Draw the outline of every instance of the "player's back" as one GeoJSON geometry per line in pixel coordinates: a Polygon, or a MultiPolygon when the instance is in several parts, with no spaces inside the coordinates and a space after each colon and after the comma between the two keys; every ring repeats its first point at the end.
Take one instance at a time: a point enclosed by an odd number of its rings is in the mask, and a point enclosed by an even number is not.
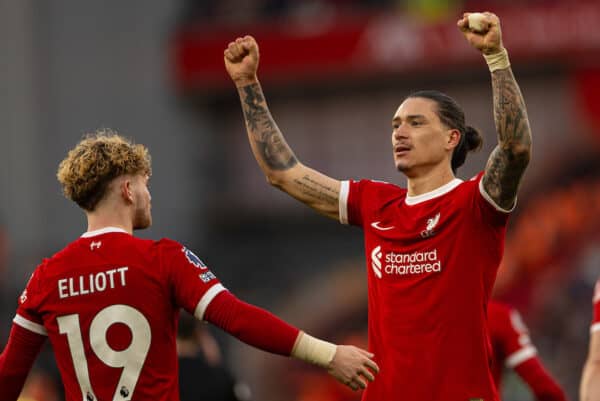
{"type": "Polygon", "coordinates": [[[179,305],[172,291],[170,272],[164,261],[169,254],[186,250],[174,241],[164,240],[157,242],[139,239],[122,232],[109,232],[87,237],[81,237],[38,267],[22,298],[17,317],[34,323],[40,319],[51,341],[65,386],[67,400],[104,400],[178,400],[177,366],[175,338],[179,305]]]}

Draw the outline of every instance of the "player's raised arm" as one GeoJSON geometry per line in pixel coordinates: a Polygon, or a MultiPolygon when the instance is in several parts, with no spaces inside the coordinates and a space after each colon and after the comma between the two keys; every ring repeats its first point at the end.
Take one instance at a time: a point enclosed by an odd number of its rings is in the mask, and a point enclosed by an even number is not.
{"type": "Polygon", "coordinates": [[[340,182],[303,165],[296,157],[277,126],[270,112],[257,76],[257,72],[259,60],[259,50],[255,39],[250,36],[245,36],[230,43],[224,53],[225,66],[238,91],[244,115],[248,136],[253,153],[258,163],[270,184],[277,187],[292,196],[324,215],[337,220],[339,216],[339,202],[340,182]]]}
{"type": "Polygon", "coordinates": [[[498,138],[498,145],[493,151],[488,161],[482,182],[485,190],[495,203],[502,208],[508,210],[513,207],[521,179],[530,159],[531,153],[531,132],[524,100],[510,66],[507,52],[502,43],[501,31],[499,18],[491,13],[465,13],[462,19],[458,21],[458,26],[470,44],[482,52],[491,71],[494,103],[494,115],[498,138]]]}

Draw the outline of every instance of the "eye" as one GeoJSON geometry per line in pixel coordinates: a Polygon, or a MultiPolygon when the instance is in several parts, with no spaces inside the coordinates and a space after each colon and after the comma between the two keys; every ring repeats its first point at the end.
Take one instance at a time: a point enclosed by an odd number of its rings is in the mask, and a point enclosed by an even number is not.
{"type": "Polygon", "coordinates": [[[393,129],[398,129],[400,126],[400,124],[398,123],[393,123],[392,125],[393,129]]]}
{"type": "Polygon", "coordinates": [[[411,122],[411,126],[418,126],[423,125],[423,122],[418,120],[412,120],[411,122]]]}

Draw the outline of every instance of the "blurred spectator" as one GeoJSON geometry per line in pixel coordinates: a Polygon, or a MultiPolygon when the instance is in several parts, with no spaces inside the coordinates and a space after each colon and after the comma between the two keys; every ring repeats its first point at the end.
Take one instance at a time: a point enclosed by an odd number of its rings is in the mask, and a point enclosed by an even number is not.
{"type": "Polygon", "coordinates": [[[236,380],[228,369],[224,366],[218,343],[212,336],[205,325],[186,313],[182,313],[180,317],[177,341],[177,349],[179,360],[179,371],[180,401],[201,401],[205,400],[218,401],[251,401],[250,390],[247,385],[236,380]]]}

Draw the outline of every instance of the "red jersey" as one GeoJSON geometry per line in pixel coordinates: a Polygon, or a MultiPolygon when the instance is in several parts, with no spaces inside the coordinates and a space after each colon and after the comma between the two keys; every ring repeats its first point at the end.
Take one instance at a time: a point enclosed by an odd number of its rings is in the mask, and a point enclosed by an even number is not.
{"type": "Polygon", "coordinates": [[[179,308],[182,307],[200,319],[215,296],[225,289],[197,256],[177,242],[166,239],[155,241],[139,239],[117,228],[107,228],[87,233],[38,266],[21,296],[14,323],[29,330],[49,337],[64,384],[67,401],[125,400],[178,400],[178,368],[175,342],[179,308]]]}
{"type": "Polygon", "coordinates": [[[593,320],[591,328],[591,332],[600,331],[600,280],[596,283],[593,301],[594,305],[594,311],[593,320]]]}
{"type": "Polygon", "coordinates": [[[497,388],[500,388],[503,370],[504,366],[513,369],[519,365],[532,358],[536,357],[537,353],[536,348],[532,345],[528,330],[521,317],[518,311],[500,303],[491,300],[488,306],[488,320],[490,332],[490,337],[494,353],[492,371],[497,388]]]}
{"type": "Polygon", "coordinates": [[[442,400],[449,401],[498,400],[490,369],[491,351],[489,347],[486,311],[489,297],[502,256],[508,213],[496,206],[481,185],[482,173],[468,182],[455,180],[431,192],[410,198],[406,190],[391,184],[367,180],[342,182],[340,197],[340,221],[363,227],[369,295],[369,348],[380,368],[380,373],[375,381],[369,385],[363,396],[364,401],[397,400],[409,401],[442,400]]]}

